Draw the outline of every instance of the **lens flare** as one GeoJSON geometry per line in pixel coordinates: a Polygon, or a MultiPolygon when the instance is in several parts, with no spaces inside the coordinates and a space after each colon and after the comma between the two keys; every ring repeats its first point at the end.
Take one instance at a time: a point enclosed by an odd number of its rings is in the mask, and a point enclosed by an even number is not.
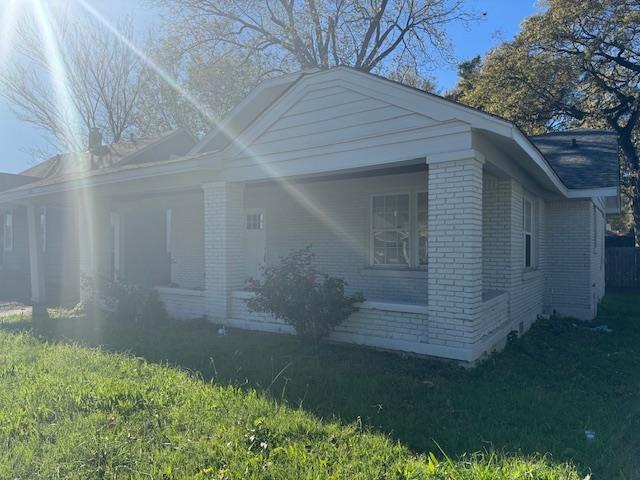
{"type": "Polygon", "coordinates": [[[9,60],[15,35],[15,24],[22,7],[22,2],[19,0],[6,0],[0,7],[0,39],[3,39],[0,43],[0,67],[9,60]]]}
{"type": "MultiPolygon", "coordinates": [[[[103,25],[135,54],[153,71],[180,95],[184,98],[212,124],[230,138],[238,139],[235,132],[231,132],[208,111],[202,107],[200,102],[177,82],[174,78],[123,35],[102,15],[93,7],[84,0],[76,0],[83,8],[103,25]]],[[[333,219],[331,214],[323,210],[322,207],[307,197],[302,191],[280,174],[277,168],[266,162],[248,144],[241,144],[242,149],[268,173],[271,178],[279,184],[297,201],[309,212],[337,235],[347,240],[355,248],[361,251],[362,245],[354,238],[337,222],[333,219]]]]}
{"type": "MultiPolygon", "coordinates": [[[[77,161],[72,158],[76,153],[80,156],[85,143],[84,134],[80,127],[82,123],[78,116],[73,95],[73,91],[69,84],[71,78],[75,73],[67,67],[71,64],[67,60],[63,36],[55,20],[56,16],[48,7],[47,3],[40,0],[30,0],[30,5],[41,36],[42,44],[46,56],[54,98],[61,116],[60,126],[68,129],[64,134],[71,146],[71,151],[65,155],[66,160],[77,161]]],[[[74,223],[81,233],[80,238],[85,239],[77,242],[78,253],[85,269],[91,272],[95,272],[99,261],[96,243],[98,239],[96,230],[98,213],[91,189],[81,189],[69,193],[69,198],[65,199],[71,206],[75,219],[74,223]]],[[[76,252],[64,251],[65,255],[73,256],[76,252]]]]}

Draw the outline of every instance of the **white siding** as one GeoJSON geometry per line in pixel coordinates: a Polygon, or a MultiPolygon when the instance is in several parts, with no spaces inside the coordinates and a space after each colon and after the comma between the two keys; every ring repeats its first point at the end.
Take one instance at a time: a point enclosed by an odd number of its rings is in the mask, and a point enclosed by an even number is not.
{"type": "Polygon", "coordinates": [[[320,86],[304,95],[253,142],[250,148],[255,154],[263,156],[312,148],[330,146],[346,142],[351,142],[380,135],[391,132],[434,125],[436,121],[391,104],[381,99],[372,97],[341,86],[327,88],[320,86]]]}

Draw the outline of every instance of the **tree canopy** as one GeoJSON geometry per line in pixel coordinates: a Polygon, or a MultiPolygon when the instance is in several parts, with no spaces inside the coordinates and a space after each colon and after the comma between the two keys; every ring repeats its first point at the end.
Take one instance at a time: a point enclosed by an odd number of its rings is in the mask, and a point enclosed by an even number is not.
{"type": "Polygon", "coordinates": [[[544,12],[527,19],[513,41],[504,43],[487,54],[479,67],[466,72],[468,78],[462,78],[453,93],[459,101],[512,120],[530,134],[573,127],[592,127],[613,129],[618,135],[625,162],[623,177],[632,200],[635,223],[640,224],[640,0],[546,0],[544,12]]]}
{"type": "Polygon", "coordinates": [[[409,63],[422,73],[422,69],[440,58],[452,58],[447,28],[453,21],[467,22],[475,17],[465,6],[465,0],[152,0],[172,11],[172,28],[189,41],[187,48],[199,48],[204,45],[213,50],[233,51],[248,57],[270,57],[278,67],[285,69],[326,68],[338,65],[348,65],[361,70],[382,72],[387,66],[409,63]]]}

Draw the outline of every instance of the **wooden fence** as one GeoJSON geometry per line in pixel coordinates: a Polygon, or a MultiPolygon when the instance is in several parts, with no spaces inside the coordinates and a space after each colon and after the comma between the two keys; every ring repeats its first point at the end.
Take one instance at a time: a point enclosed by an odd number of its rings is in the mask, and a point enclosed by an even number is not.
{"type": "Polygon", "coordinates": [[[612,247],[606,249],[606,262],[605,266],[606,284],[607,289],[640,289],[640,248],[630,247],[612,247]]]}

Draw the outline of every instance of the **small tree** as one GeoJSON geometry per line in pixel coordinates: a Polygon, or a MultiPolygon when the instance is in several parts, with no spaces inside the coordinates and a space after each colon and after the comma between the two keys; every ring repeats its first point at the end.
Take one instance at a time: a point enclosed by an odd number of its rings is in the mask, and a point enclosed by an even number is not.
{"type": "Polygon", "coordinates": [[[299,336],[316,344],[323,337],[329,334],[332,328],[343,321],[358,309],[355,304],[364,300],[361,292],[350,296],[345,295],[346,282],[342,279],[331,277],[318,271],[313,265],[314,255],[310,246],[280,258],[280,264],[263,267],[263,281],[248,280],[248,289],[255,293],[255,297],[248,301],[249,308],[254,311],[267,312],[293,326],[299,336]]]}

